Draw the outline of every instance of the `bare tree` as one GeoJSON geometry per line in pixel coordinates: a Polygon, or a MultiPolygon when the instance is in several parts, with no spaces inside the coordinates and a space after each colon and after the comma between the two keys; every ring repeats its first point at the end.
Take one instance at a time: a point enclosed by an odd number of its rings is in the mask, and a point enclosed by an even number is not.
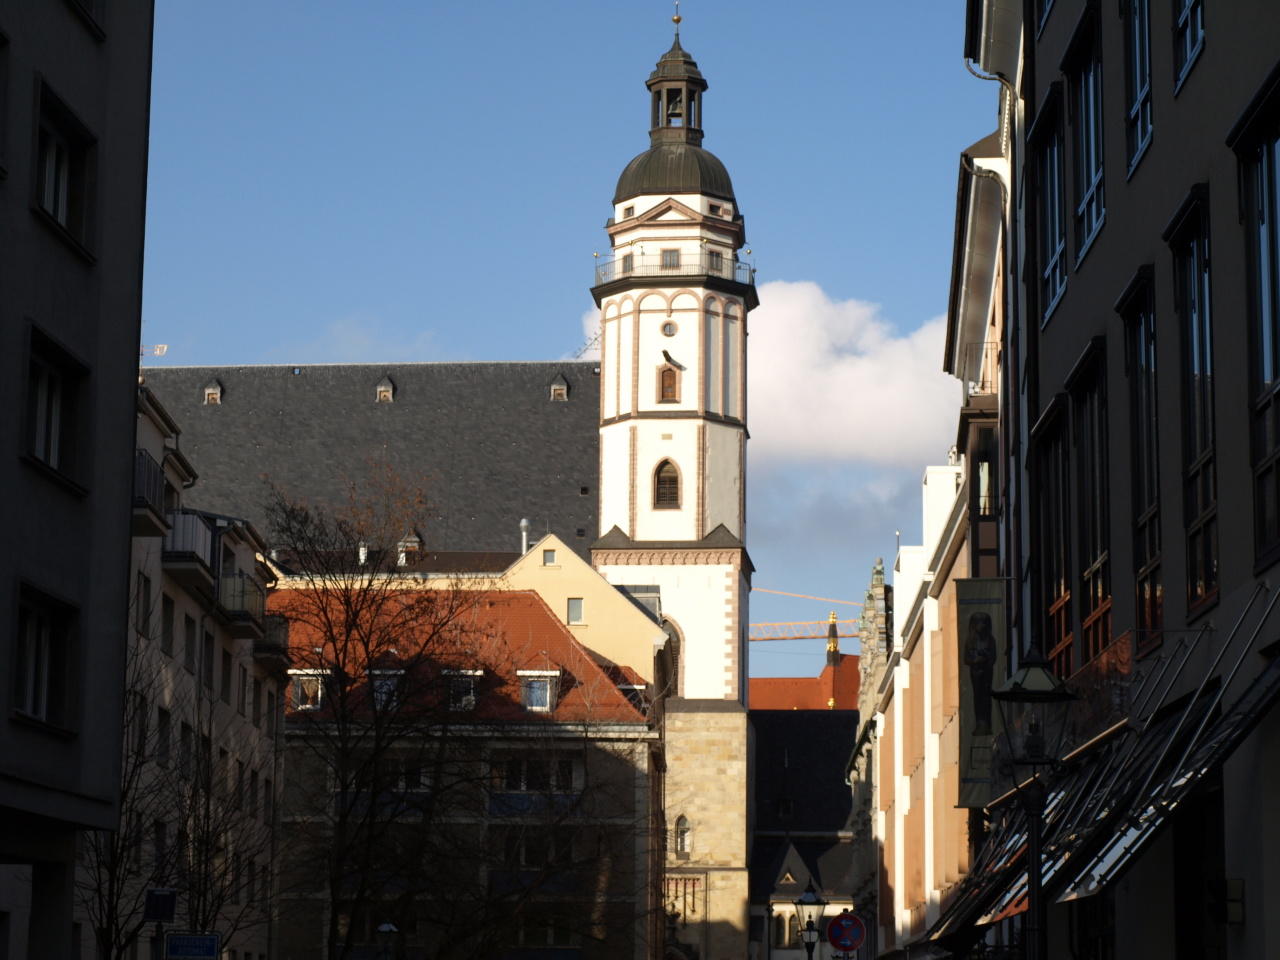
{"type": "Polygon", "coordinates": [[[337,511],[299,503],[274,490],[269,510],[273,544],[287,573],[272,598],[272,610],[288,622],[295,692],[286,723],[286,778],[280,894],[283,958],[323,946],[328,957],[487,957],[514,941],[547,946],[571,938],[605,941],[620,925],[636,926],[636,891],[644,889],[653,859],[636,853],[652,835],[650,798],[637,787],[637,766],[646,769],[653,731],[582,651],[570,668],[529,678],[547,689],[523,692],[516,675],[530,649],[525,637],[509,634],[511,597],[496,580],[480,583],[423,578],[415,556],[422,548],[426,499],[383,473],[369,490],[353,487],[344,509],[337,511]],[[631,723],[613,723],[610,737],[601,736],[588,717],[598,697],[631,723]],[[550,698],[568,696],[582,706],[573,724],[553,719],[550,698]],[[530,713],[522,695],[548,696],[547,711],[530,713]]]}

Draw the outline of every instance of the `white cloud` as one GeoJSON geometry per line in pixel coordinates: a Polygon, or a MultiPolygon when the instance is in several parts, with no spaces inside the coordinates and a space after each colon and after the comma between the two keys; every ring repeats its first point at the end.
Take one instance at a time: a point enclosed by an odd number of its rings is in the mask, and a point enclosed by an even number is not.
{"type": "Polygon", "coordinates": [[[749,415],[752,455],[759,460],[787,458],[913,466],[942,461],[952,441],[960,391],[959,383],[941,370],[946,320],[939,316],[902,335],[880,316],[878,305],[858,300],[832,301],[816,283],[775,281],[760,286],[760,307],[751,313],[749,345],[749,415]]]}

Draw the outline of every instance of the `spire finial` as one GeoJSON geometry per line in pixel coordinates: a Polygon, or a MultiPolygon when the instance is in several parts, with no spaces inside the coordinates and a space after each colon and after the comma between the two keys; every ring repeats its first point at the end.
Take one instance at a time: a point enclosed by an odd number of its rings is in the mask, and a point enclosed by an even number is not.
{"type": "Polygon", "coordinates": [[[679,32],[679,26],[682,21],[679,9],[680,5],[680,0],[674,0],[675,13],[672,20],[675,25],[675,34],[678,40],[679,32]]]}

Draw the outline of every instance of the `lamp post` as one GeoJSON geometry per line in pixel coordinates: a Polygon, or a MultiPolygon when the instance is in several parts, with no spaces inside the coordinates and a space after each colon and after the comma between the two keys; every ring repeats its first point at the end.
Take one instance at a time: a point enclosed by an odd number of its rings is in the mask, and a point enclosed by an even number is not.
{"type": "Polygon", "coordinates": [[[798,899],[794,901],[800,928],[799,932],[808,957],[812,960],[815,947],[821,934],[818,925],[827,904],[815,889],[811,878],[804,891],[798,899]]]}
{"type": "Polygon", "coordinates": [[[392,957],[394,940],[399,931],[396,925],[390,922],[384,922],[377,927],[377,938],[381,946],[380,955],[384,960],[388,960],[392,957]]]}
{"type": "Polygon", "coordinates": [[[999,706],[1010,761],[1014,769],[1014,780],[1028,823],[1027,867],[1028,909],[1024,927],[1025,955],[1028,960],[1045,960],[1047,953],[1045,910],[1041,892],[1042,870],[1041,843],[1047,788],[1040,772],[1049,770],[1058,763],[1070,705],[1076,699],[1061,680],[1053,674],[1048,664],[1038,652],[1033,651],[1023,658],[1018,669],[1008,681],[991,694],[999,706]],[[1019,769],[1029,772],[1025,783],[1019,769]]]}

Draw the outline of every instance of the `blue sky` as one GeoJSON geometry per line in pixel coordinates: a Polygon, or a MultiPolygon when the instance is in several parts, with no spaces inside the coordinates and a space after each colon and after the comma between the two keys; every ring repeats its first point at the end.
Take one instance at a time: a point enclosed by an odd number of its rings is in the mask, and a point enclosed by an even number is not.
{"type": "MultiPolygon", "coordinates": [[[[593,252],[608,249],[603,228],[618,173],[647,143],[646,76],[671,41],[671,5],[660,0],[474,0],[470,3],[228,0],[222,4],[157,4],[143,340],[170,345],[166,363],[556,359],[583,343],[593,252]]],[[[941,460],[954,427],[937,318],[945,312],[959,151],[995,127],[996,90],[963,68],[963,3],[953,0],[760,3],[685,0],[682,41],[711,83],[705,102],[706,145],[731,172],[761,284],[762,306],[753,317],[749,547],[761,587],[860,601],[875,556],[892,559],[897,528],[908,543],[919,536],[918,480],[925,462],[941,460]]],[[[752,645],[753,674],[802,675],[818,668],[822,644],[815,641],[752,645]]],[[[752,621],[824,619],[832,605],[754,595],[752,621]]]]}

